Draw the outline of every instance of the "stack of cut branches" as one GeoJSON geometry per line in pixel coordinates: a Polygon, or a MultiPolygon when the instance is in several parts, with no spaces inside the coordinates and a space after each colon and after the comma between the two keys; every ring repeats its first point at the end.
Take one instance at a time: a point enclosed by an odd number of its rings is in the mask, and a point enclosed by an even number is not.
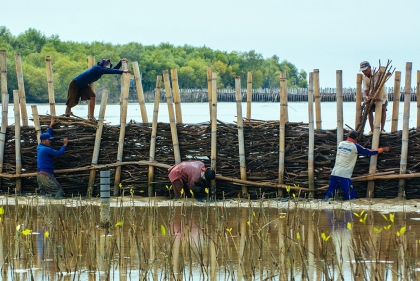
{"type": "Polygon", "coordinates": [[[362,103],[361,108],[361,114],[359,120],[359,122],[356,127],[356,131],[359,133],[358,140],[360,140],[364,130],[365,125],[368,115],[371,110],[373,105],[377,101],[386,81],[391,77],[395,70],[395,68],[391,71],[392,66],[391,65],[392,60],[388,60],[387,64],[385,67],[384,71],[381,71],[381,64],[379,60],[379,65],[378,69],[373,68],[371,71],[370,83],[369,87],[368,98],[362,103]]]}

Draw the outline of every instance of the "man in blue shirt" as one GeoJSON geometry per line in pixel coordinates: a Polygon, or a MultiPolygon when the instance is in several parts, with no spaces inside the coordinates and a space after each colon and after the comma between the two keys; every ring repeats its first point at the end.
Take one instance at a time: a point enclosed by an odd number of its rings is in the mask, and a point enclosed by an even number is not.
{"type": "Polygon", "coordinates": [[[51,146],[51,142],[54,138],[52,136],[53,130],[52,128],[55,123],[54,117],[53,119],[52,117],[50,125],[46,133],[41,134],[40,138],[41,142],[37,148],[37,165],[38,169],[37,178],[39,192],[41,195],[50,194],[56,199],[60,199],[64,193],[62,187],[57,181],[54,176],[54,166],[53,157],[59,156],[63,155],[66,149],[68,143],[68,139],[64,137],[63,144],[60,150],[56,150],[50,147],[51,146]]]}
{"type": "Polygon", "coordinates": [[[336,160],[335,165],[332,171],[329,186],[324,201],[327,201],[331,198],[333,198],[337,189],[342,188],[344,199],[347,200],[355,199],[356,195],[352,185],[351,177],[355,166],[358,155],[359,154],[370,156],[389,151],[390,147],[386,147],[375,149],[367,149],[357,143],[358,132],[352,130],[348,135],[347,140],[339,143],[336,155],[336,160]]]}
{"type": "Polygon", "coordinates": [[[94,117],[95,101],[96,96],[92,89],[88,86],[92,83],[100,79],[103,74],[116,74],[131,73],[131,70],[119,70],[122,64],[122,60],[128,62],[128,60],[124,58],[113,68],[111,63],[109,59],[104,59],[96,65],[87,70],[76,77],[70,82],[68,90],[68,95],[66,103],[67,107],[66,106],[65,116],[70,116],[71,108],[77,105],[80,99],[83,100],[89,100],[89,120],[95,121],[94,117]]]}

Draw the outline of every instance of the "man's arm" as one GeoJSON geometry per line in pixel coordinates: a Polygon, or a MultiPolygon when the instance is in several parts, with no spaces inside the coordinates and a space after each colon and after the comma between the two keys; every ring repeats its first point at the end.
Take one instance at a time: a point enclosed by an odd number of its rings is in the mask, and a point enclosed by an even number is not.
{"type": "Polygon", "coordinates": [[[374,149],[369,149],[365,148],[362,146],[358,144],[355,144],[357,148],[358,154],[360,154],[370,156],[378,154],[383,152],[386,151],[386,152],[390,150],[390,147],[388,146],[382,148],[374,149]]]}

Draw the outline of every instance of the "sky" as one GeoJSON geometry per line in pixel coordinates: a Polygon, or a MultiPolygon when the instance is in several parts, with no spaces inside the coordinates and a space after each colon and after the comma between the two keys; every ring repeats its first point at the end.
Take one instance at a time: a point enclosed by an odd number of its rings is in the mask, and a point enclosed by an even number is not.
{"type": "MultiPolygon", "coordinates": [[[[386,64],[387,60],[392,60],[392,66],[402,73],[401,86],[405,85],[406,63],[413,62],[411,87],[415,87],[417,82],[417,72],[420,68],[420,0],[371,0],[367,1],[323,0],[261,0],[257,1],[243,0],[181,0],[173,1],[163,0],[157,1],[127,0],[111,1],[85,0],[59,1],[55,0],[21,1],[3,0],[0,6],[0,26],[6,26],[15,37],[30,28],[35,28],[47,36],[58,35],[62,41],[89,42],[97,41],[115,44],[122,44],[136,42],[146,45],[157,45],[163,42],[178,46],[186,44],[197,47],[206,46],[214,50],[247,52],[253,50],[267,58],[276,55],[282,60],[286,60],[308,73],[319,68],[321,88],[336,86],[336,70],[343,70],[343,87],[355,87],[360,62],[366,60],[376,67],[386,64]]],[[[392,87],[394,83],[392,78],[387,83],[387,87],[392,87]]]]}

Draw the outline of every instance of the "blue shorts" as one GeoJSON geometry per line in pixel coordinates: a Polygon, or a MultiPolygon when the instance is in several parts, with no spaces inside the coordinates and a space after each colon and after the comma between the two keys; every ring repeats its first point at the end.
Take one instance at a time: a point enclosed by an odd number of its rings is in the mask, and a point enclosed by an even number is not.
{"type": "Polygon", "coordinates": [[[342,187],[341,188],[343,192],[344,199],[347,200],[355,199],[356,195],[352,185],[352,181],[348,178],[345,178],[337,176],[331,176],[329,186],[326,195],[326,197],[333,198],[338,188],[342,187]]]}

